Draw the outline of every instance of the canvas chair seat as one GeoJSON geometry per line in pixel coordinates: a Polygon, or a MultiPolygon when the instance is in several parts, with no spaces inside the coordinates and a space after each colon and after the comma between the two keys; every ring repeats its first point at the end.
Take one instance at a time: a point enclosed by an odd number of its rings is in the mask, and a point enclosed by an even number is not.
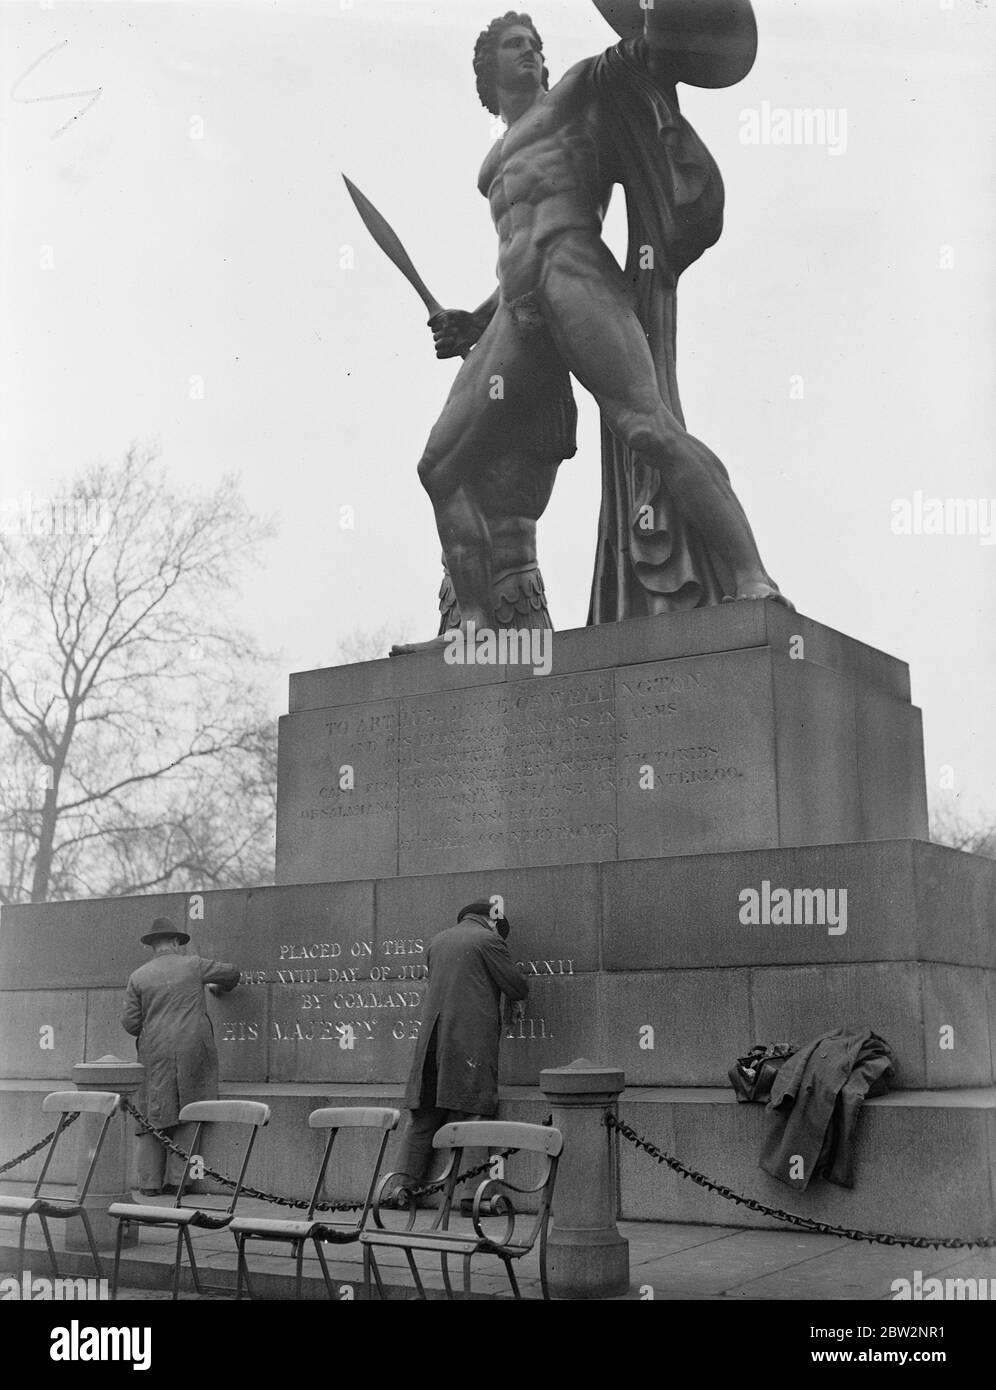
{"type": "Polygon", "coordinates": [[[60,1118],[48,1144],[45,1159],[31,1197],[0,1196],[0,1214],[19,1217],[18,1259],[20,1268],[24,1269],[26,1223],[31,1216],[36,1216],[41,1226],[54,1276],[59,1277],[58,1263],[48,1224],[49,1220],[66,1220],[78,1218],[82,1223],[98,1279],[103,1277],[103,1269],[86,1205],[86,1199],[111,1122],[120,1107],[120,1096],[115,1092],[92,1091],[67,1091],[49,1093],[42,1102],[42,1113],[57,1113],[60,1118]],[[56,1150],[72,1118],[87,1116],[103,1117],[95,1141],[92,1136],[81,1140],[89,1154],[87,1170],[78,1190],[68,1197],[44,1194],[42,1190],[56,1150]]]}
{"type": "Polygon", "coordinates": [[[270,1122],[270,1107],[260,1102],[233,1100],[193,1101],[182,1108],[179,1117],[179,1124],[193,1123],[195,1127],[183,1173],[172,1205],[123,1202],[111,1204],[108,1213],[118,1221],[111,1297],[117,1299],[122,1243],[125,1232],[130,1226],[171,1227],[178,1231],[173,1265],[172,1298],[178,1300],[182,1257],[185,1245],[195,1291],[201,1295],[208,1289],[200,1284],[190,1229],[219,1230],[230,1226],[239,1200],[258,1131],[270,1122]],[[194,1155],[202,1152],[201,1142],[204,1125],[237,1126],[247,1130],[239,1173],[227,1210],[211,1209],[181,1205],[185,1187],[189,1178],[194,1155]]]}
{"type": "Polygon", "coordinates": [[[302,1295],[304,1250],[307,1241],[313,1244],[330,1300],[337,1297],[322,1247],[326,1244],[343,1245],[356,1242],[364,1229],[388,1141],[400,1118],[398,1110],[384,1107],[326,1107],[312,1112],[308,1119],[309,1129],[328,1132],[306,1216],[302,1219],[247,1216],[236,1217],[231,1227],[237,1246],[237,1298],[241,1298],[243,1287],[253,1297],[246,1252],[247,1243],[253,1241],[284,1241],[290,1243],[296,1260],[295,1297],[299,1301],[302,1295]],[[340,1130],[366,1130],[376,1131],[381,1138],[371,1169],[365,1200],[356,1220],[337,1222],[316,1210],[320,1201],[333,1148],[340,1130]]]}
{"type": "Polygon", "coordinates": [[[448,1263],[450,1257],[462,1258],[464,1295],[471,1296],[471,1266],[473,1257],[486,1254],[498,1258],[504,1266],[514,1298],[521,1299],[513,1264],[539,1244],[539,1271],[543,1299],[549,1299],[546,1256],[551,1207],[563,1137],[553,1126],[497,1121],[463,1121],[442,1125],[433,1138],[433,1148],[451,1151],[448,1163],[439,1181],[443,1184],[443,1200],[430,1226],[416,1230],[417,1208],[412,1206],[407,1229],[387,1229],[381,1219],[381,1204],[388,1204],[388,1190],[400,1184],[401,1190],[413,1190],[412,1174],[389,1173],[378,1186],[372,1213],[375,1226],[362,1232],[366,1297],[372,1297],[371,1273],[381,1300],[386,1294],[374,1251],[393,1248],[403,1251],[420,1299],[428,1298],[414,1255],[416,1251],[438,1254],[447,1297],[454,1298],[448,1263]],[[456,1232],[448,1229],[465,1149],[486,1146],[510,1152],[524,1151],[546,1158],[541,1180],[529,1187],[516,1186],[504,1178],[487,1177],[478,1188],[473,1199],[473,1232],[456,1232]],[[530,1228],[516,1238],[516,1226],[523,1214],[515,1211],[511,1193],[539,1196],[539,1210],[530,1228]],[[480,1223],[482,1218],[496,1215],[506,1222],[504,1237],[489,1236],[480,1223]]]}
{"type": "Polygon", "coordinates": [[[381,1232],[369,1231],[364,1238],[364,1244],[375,1247],[422,1249],[437,1252],[472,1255],[492,1253],[517,1258],[527,1253],[532,1246],[524,1243],[505,1243],[480,1237],[472,1233],[436,1231],[430,1234],[423,1232],[410,1233],[385,1230],[381,1232]]]}
{"type": "Polygon", "coordinates": [[[221,1212],[214,1214],[204,1209],[193,1207],[176,1207],[159,1204],[113,1203],[108,1210],[110,1215],[120,1219],[152,1225],[174,1225],[189,1224],[220,1229],[227,1227],[232,1221],[231,1213],[221,1212]]]}

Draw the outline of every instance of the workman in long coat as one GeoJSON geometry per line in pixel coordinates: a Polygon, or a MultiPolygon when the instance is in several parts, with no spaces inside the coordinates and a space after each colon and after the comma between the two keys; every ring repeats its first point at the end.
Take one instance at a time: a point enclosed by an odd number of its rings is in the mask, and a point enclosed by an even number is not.
{"type": "MultiPolygon", "coordinates": [[[[186,1146],[192,1126],[178,1124],[180,1110],[190,1102],[218,1098],[218,1060],[212,1024],[205,1005],[205,986],[217,995],[232,990],[241,980],[237,966],[183,954],[189,935],[177,929],[168,918],[157,918],[141,942],[153,949],[153,958],[129,976],[121,1022],[126,1031],[137,1038],[138,1058],[145,1068],[145,1079],[138,1105],[154,1126],[166,1132],[181,1148],[186,1146]]],[[[183,1173],[183,1160],[165,1149],[153,1135],[142,1132],[138,1137],[139,1184],[143,1196],[175,1192],[183,1173]]]]}
{"type": "Polygon", "coordinates": [[[512,1001],[525,1001],[529,984],[511,957],[505,942],[510,928],[506,917],[493,913],[490,902],[480,900],[461,909],[456,925],[439,932],[430,942],[427,954],[429,981],[420,1033],[403,1103],[411,1111],[398,1168],[421,1182],[431,1166],[433,1134],[445,1123],[494,1116],[498,1105],[498,1063],[502,1024],[501,995],[512,1001]]]}

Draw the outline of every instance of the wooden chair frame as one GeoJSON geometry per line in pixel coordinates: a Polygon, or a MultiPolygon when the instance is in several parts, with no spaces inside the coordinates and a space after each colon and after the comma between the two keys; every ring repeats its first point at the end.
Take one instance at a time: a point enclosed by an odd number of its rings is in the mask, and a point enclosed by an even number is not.
{"type": "Polygon", "coordinates": [[[335,1290],[322,1247],[326,1244],[348,1244],[358,1240],[368,1218],[390,1134],[396,1129],[400,1116],[399,1110],[381,1107],[330,1107],[316,1110],[309,1115],[308,1124],[311,1129],[328,1129],[328,1136],[305,1218],[283,1220],[252,1216],[236,1217],[229,1227],[235,1237],[238,1252],[236,1298],[241,1300],[244,1281],[246,1293],[253,1298],[245,1249],[246,1242],[251,1240],[287,1242],[291,1244],[296,1258],[295,1299],[300,1301],[302,1292],[304,1251],[308,1240],[314,1244],[329,1299],[335,1298],[335,1290]],[[334,1144],[341,1129],[378,1129],[382,1135],[359,1217],[346,1222],[315,1211],[321,1197],[334,1144]]]}
{"type": "Polygon", "coordinates": [[[435,1134],[432,1147],[452,1151],[442,1176],[443,1200],[430,1227],[415,1230],[417,1210],[411,1200],[407,1227],[402,1230],[385,1228],[380,1218],[381,1205],[391,1184],[409,1193],[419,1184],[410,1174],[390,1173],[381,1181],[374,1198],[372,1213],[375,1229],[367,1229],[359,1236],[364,1250],[364,1278],[367,1298],[372,1296],[371,1273],[382,1301],[386,1294],[374,1251],[381,1248],[403,1249],[420,1299],[428,1298],[413,1255],[418,1251],[439,1254],[447,1299],[454,1297],[449,1271],[448,1258],[460,1256],[463,1262],[463,1296],[471,1294],[471,1262],[475,1255],[494,1255],[502,1261],[515,1299],[522,1299],[512,1263],[529,1252],[539,1239],[541,1289],[544,1300],[550,1297],[546,1265],[548,1232],[555,1183],[563,1139],[559,1130],[547,1126],[496,1121],[469,1121],[446,1124],[435,1134]],[[464,1149],[479,1147],[543,1153],[547,1161],[540,1181],[529,1187],[516,1186],[505,1179],[487,1177],[477,1188],[473,1201],[473,1235],[448,1230],[464,1149]],[[514,1237],[518,1214],[509,1193],[540,1194],[539,1208],[530,1230],[516,1241],[514,1237]],[[481,1225],[483,1215],[503,1215],[507,1222],[501,1240],[487,1233],[481,1225]]]}
{"type": "Polygon", "coordinates": [[[178,1124],[195,1123],[195,1128],[183,1174],[172,1206],[115,1202],[108,1210],[118,1221],[111,1294],[112,1300],[117,1298],[121,1250],[124,1233],[131,1226],[177,1226],[177,1239],[173,1270],[172,1299],[178,1300],[182,1250],[186,1246],[194,1287],[198,1295],[208,1291],[200,1282],[189,1232],[191,1226],[202,1229],[225,1229],[233,1220],[258,1130],[269,1123],[270,1107],[260,1102],[233,1100],[214,1100],[189,1103],[180,1111],[178,1124]],[[205,1124],[235,1124],[249,1127],[238,1179],[227,1210],[182,1207],[181,1203],[194,1155],[199,1152],[202,1133],[205,1124]]]}
{"type": "Polygon", "coordinates": [[[31,1197],[0,1196],[0,1214],[19,1216],[19,1268],[24,1270],[26,1224],[30,1216],[36,1215],[40,1222],[54,1276],[59,1277],[58,1264],[48,1224],[49,1220],[67,1220],[77,1217],[81,1219],[98,1277],[103,1279],[103,1270],[85,1203],[103,1145],[112,1119],[121,1104],[118,1093],[97,1091],[66,1091],[50,1093],[42,1102],[42,1113],[59,1113],[60,1118],[48,1146],[45,1159],[31,1197]],[[69,1116],[84,1113],[102,1114],[104,1118],[84,1179],[73,1198],[43,1196],[41,1191],[61,1137],[69,1123],[69,1116]]]}

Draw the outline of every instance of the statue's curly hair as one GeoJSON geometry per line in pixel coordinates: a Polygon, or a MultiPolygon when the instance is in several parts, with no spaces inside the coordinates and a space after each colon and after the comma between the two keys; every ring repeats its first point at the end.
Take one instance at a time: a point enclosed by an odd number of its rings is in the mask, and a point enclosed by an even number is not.
{"type": "MultiPolygon", "coordinates": [[[[493,20],[476,41],[473,63],[478,94],[483,105],[493,115],[499,115],[496,76],[498,44],[505,30],[515,25],[528,26],[542,49],[542,40],[529,15],[509,10],[505,15],[493,20]]],[[[542,84],[545,90],[549,88],[549,74],[545,64],[542,73],[542,84]]]]}

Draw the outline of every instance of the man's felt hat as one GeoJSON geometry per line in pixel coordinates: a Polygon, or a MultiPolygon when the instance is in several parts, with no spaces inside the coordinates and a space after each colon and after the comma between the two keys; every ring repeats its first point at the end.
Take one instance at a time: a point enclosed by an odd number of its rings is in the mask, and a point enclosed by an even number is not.
{"type": "Polygon", "coordinates": [[[176,928],[170,919],[162,917],[154,920],[151,930],[140,938],[143,944],[152,945],[156,940],[168,937],[177,938],[182,945],[190,941],[190,935],[176,928]]]}
{"type": "Polygon", "coordinates": [[[495,925],[501,938],[506,940],[510,931],[510,923],[504,915],[494,915],[492,907],[492,903],[487,900],[480,900],[462,908],[457,917],[458,924],[468,915],[480,916],[491,920],[495,925]]]}

